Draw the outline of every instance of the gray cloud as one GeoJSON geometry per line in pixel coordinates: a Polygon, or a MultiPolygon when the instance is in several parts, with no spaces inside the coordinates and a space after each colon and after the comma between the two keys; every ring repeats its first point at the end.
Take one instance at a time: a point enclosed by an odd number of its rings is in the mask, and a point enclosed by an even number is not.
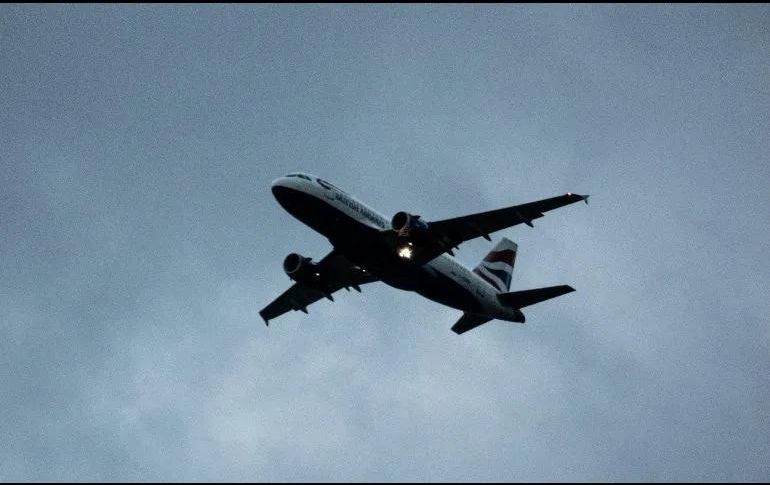
{"type": "MultiPolygon", "coordinates": [[[[421,6],[11,6],[0,8],[0,184],[0,325],[4,337],[0,344],[0,480],[323,480],[556,480],[761,481],[770,479],[768,279],[768,155],[770,47],[765,6],[489,6],[476,8],[421,6]],[[281,210],[269,192],[270,180],[294,169],[317,173],[388,215],[405,208],[436,219],[574,191],[594,194],[590,206],[570,206],[529,227],[506,231],[522,248],[512,285],[518,288],[567,283],[579,291],[529,310],[526,327],[494,322],[459,338],[449,331],[459,312],[377,283],[312,307],[310,315],[290,313],[266,329],[256,313],[288,284],[279,262],[291,250],[321,258],[330,244],[281,210]]],[[[457,257],[472,266],[490,247],[484,240],[464,244],[457,257]]]]}

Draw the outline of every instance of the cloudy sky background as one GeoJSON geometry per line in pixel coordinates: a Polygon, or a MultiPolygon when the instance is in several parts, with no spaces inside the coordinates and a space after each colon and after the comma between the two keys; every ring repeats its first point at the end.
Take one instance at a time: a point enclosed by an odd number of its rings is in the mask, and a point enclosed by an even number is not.
{"type": "MultiPolygon", "coordinates": [[[[770,202],[770,9],[766,6],[190,6],[5,6],[0,17],[0,480],[718,480],[770,480],[770,202]],[[292,250],[319,259],[330,243],[279,208],[269,190],[270,181],[290,171],[306,171],[326,178],[387,215],[406,209],[434,220],[572,192],[592,194],[591,205],[576,204],[549,214],[534,225],[501,231],[520,245],[513,289],[570,283],[578,292],[527,309],[527,326],[495,322],[458,337],[449,330],[460,312],[378,283],[312,306],[309,316],[292,312],[265,328],[257,312],[289,285],[280,262],[292,250]]],[[[463,244],[457,258],[471,267],[491,248],[484,240],[463,244]]]]}

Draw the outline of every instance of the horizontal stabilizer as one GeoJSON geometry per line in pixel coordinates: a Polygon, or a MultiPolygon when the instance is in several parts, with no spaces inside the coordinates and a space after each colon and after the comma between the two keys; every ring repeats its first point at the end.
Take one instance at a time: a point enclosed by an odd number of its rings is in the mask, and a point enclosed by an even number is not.
{"type": "Polygon", "coordinates": [[[453,325],[452,329],[455,333],[460,334],[473,329],[485,323],[489,322],[492,319],[484,315],[480,315],[469,313],[464,313],[462,317],[453,325]]]}
{"type": "Polygon", "coordinates": [[[518,309],[575,291],[574,288],[567,285],[547,287],[527,290],[502,293],[498,294],[497,297],[501,304],[518,309]]]}

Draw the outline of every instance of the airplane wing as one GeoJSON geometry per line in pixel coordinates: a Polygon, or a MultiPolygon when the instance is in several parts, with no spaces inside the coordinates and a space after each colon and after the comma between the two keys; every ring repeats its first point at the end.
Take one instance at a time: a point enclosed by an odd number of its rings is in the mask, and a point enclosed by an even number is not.
{"type": "Polygon", "coordinates": [[[432,222],[429,224],[431,232],[438,236],[445,247],[453,248],[465,241],[479,237],[483,237],[489,240],[489,234],[511,226],[523,223],[533,227],[532,220],[543,217],[545,212],[580,201],[587,201],[589,196],[570,193],[563,195],[528,203],[480,213],[432,222]]]}
{"type": "Polygon", "coordinates": [[[342,288],[352,287],[360,292],[359,285],[373,282],[379,280],[363,269],[349,261],[337,251],[333,250],[319,262],[319,268],[323,269],[326,276],[324,289],[310,287],[296,283],[259,312],[266,324],[272,319],[292,310],[300,310],[307,313],[307,306],[325,297],[333,301],[332,294],[342,288]]]}

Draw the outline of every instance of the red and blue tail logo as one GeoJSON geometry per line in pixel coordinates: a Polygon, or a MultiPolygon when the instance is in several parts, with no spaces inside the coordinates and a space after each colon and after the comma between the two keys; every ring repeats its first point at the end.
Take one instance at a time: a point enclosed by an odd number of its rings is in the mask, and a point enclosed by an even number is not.
{"type": "Polygon", "coordinates": [[[517,244],[505,238],[504,237],[473,271],[494,287],[500,292],[507,292],[509,289],[517,251],[517,244]]]}

